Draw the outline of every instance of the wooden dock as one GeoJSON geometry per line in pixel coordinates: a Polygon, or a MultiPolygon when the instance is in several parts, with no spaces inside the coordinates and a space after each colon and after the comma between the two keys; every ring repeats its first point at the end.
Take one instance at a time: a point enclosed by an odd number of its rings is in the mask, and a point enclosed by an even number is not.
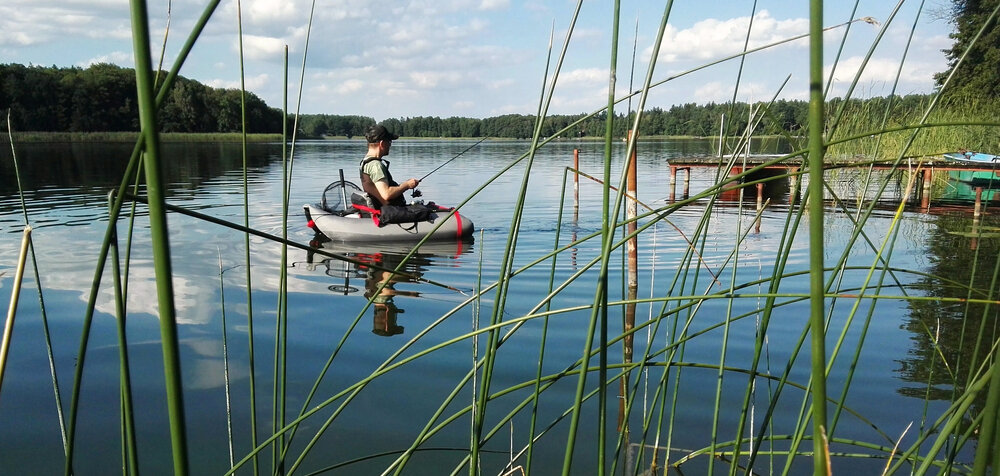
{"type": "MultiPolygon", "coordinates": [[[[981,215],[984,190],[1000,190],[1000,163],[993,167],[984,167],[980,164],[951,161],[940,157],[922,157],[904,158],[898,165],[889,161],[879,162],[853,158],[843,159],[827,159],[824,164],[824,170],[851,169],[867,169],[916,173],[921,187],[914,187],[914,197],[902,197],[903,201],[919,200],[920,208],[929,213],[931,205],[932,178],[936,172],[960,172],[974,174],[975,182],[969,184],[975,192],[973,203],[973,214],[977,217],[981,215]]],[[[678,172],[685,172],[682,195],[688,197],[692,168],[728,168],[730,176],[741,174],[746,170],[751,172],[742,180],[753,182],[779,174],[788,176],[791,201],[797,201],[798,179],[804,164],[801,156],[782,159],[782,155],[751,155],[744,157],[697,156],[668,159],[670,171],[669,183],[670,201],[675,199],[678,172]]],[[[757,182],[755,187],[758,202],[763,194],[764,183],[757,182]]],[[[741,188],[737,185],[731,188],[737,190],[741,188]]]]}

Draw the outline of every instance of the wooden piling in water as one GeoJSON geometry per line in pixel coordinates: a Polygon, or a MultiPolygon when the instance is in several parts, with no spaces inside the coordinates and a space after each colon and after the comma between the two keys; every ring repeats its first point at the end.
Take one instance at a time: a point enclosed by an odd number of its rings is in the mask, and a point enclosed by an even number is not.
{"type": "Polygon", "coordinates": [[[668,199],[669,203],[673,203],[676,199],[676,185],[677,181],[676,178],[678,169],[686,171],[686,175],[684,179],[683,186],[682,197],[687,197],[689,193],[691,174],[691,167],[687,166],[683,166],[670,165],[669,190],[669,197],[668,199]]]}
{"type": "Polygon", "coordinates": [[[755,221],[755,233],[760,233],[761,223],[761,211],[763,207],[763,199],[764,183],[756,183],[756,208],[758,215],[755,221]]]}
{"type": "MultiPolygon", "coordinates": [[[[626,229],[628,234],[636,233],[637,227],[636,218],[638,214],[637,189],[637,152],[634,144],[633,149],[626,162],[626,218],[628,222],[626,229]]],[[[637,257],[637,237],[633,236],[626,242],[627,258],[627,297],[628,301],[634,301],[637,295],[637,288],[638,284],[637,273],[638,262],[637,257]]],[[[623,317],[623,329],[625,336],[623,344],[623,361],[626,366],[632,362],[634,344],[631,332],[635,324],[635,303],[631,302],[625,306],[625,313],[623,317]]],[[[625,404],[628,397],[627,393],[629,376],[627,371],[620,381],[620,389],[618,429],[620,433],[626,427],[626,419],[625,404]]],[[[635,142],[636,138],[634,131],[629,131],[630,140],[635,142]]]]}
{"type": "Polygon", "coordinates": [[[922,179],[923,184],[921,194],[921,207],[925,212],[929,211],[932,181],[932,169],[924,169],[922,172],[922,179]]]}
{"type": "Polygon", "coordinates": [[[983,187],[979,186],[981,187],[976,187],[975,197],[974,214],[974,218],[979,218],[981,215],[981,203],[982,199],[983,187]]]}
{"type": "MultiPolygon", "coordinates": [[[[579,199],[579,173],[574,173],[573,184],[574,182],[574,205],[578,207],[579,199]]],[[[573,155],[573,167],[575,171],[579,172],[579,150],[574,148],[573,155]]]]}

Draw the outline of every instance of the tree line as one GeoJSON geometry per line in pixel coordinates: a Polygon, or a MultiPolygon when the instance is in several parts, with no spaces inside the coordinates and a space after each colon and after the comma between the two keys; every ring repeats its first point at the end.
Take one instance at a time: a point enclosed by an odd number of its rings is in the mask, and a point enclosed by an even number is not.
{"type": "MultiPolygon", "coordinates": [[[[779,100],[772,103],[719,103],[674,105],[666,109],[654,107],[644,111],[639,124],[640,137],[661,136],[685,136],[702,137],[717,136],[724,124],[727,135],[740,135],[747,129],[751,110],[762,118],[754,122],[754,134],[799,135],[805,129],[808,113],[808,102],[796,100],[779,100]]],[[[447,138],[490,137],[523,139],[532,137],[536,124],[536,117],[532,115],[510,114],[482,119],[461,117],[415,117],[391,118],[380,122],[388,128],[403,137],[447,138]]],[[[376,121],[370,117],[316,114],[301,116],[298,128],[304,137],[363,136],[364,131],[376,121]]],[[[590,116],[584,114],[547,116],[543,121],[540,131],[541,137],[597,137],[605,134],[607,114],[603,112],[590,116]]],[[[916,117],[928,106],[930,95],[911,95],[846,101],[853,110],[889,110],[894,117],[916,117]]],[[[634,112],[616,112],[613,134],[617,137],[624,137],[634,122],[634,112]]],[[[828,111],[835,111],[846,102],[838,98],[830,101],[828,111]]]]}
{"type": "MultiPolygon", "coordinates": [[[[109,64],[65,68],[0,64],[0,111],[9,111],[13,127],[18,131],[85,132],[137,131],[139,127],[134,70],[109,64]]],[[[996,81],[1000,66],[1000,28],[995,28],[996,20],[990,15],[1000,0],[953,0],[948,19],[955,25],[953,46],[944,52],[949,61],[948,70],[934,75],[939,86],[945,86],[943,106],[986,100],[987,111],[977,107],[978,114],[992,114],[997,107],[993,98],[1000,95],[1000,82],[996,81]]],[[[253,133],[281,133],[283,114],[254,94],[233,89],[217,89],[180,76],[157,112],[162,132],[238,132],[242,130],[241,99],[246,103],[246,131],[253,133]]],[[[654,107],[644,111],[639,127],[639,136],[716,136],[724,129],[728,135],[739,135],[746,129],[751,110],[764,113],[760,123],[755,125],[754,134],[800,134],[807,124],[808,105],[805,101],[781,100],[769,104],[719,103],[674,105],[666,109],[654,107]]],[[[384,119],[382,123],[401,136],[445,138],[471,137],[532,138],[536,120],[534,115],[510,114],[486,118],[447,117],[409,117],[384,119]]],[[[358,137],[376,121],[371,117],[352,115],[310,114],[286,119],[288,126],[297,125],[299,138],[358,137]]],[[[606,112],[593,115],[553,115],[545,118],[540,129],[541,136],[589,137],[605,134],[606,112]]],[[[855,110],[884,111],[892,117],[918,117],[929,101],[930,95],[909,95],[847,101],[855,110]]],[[[622,138],[633,122],[633,112],[616,112],[614,135],[622,138]]],[[[836,111],[845,100],[832,99],[827,111],[836,111]]]]}
{"type": "MultiPolygon", "coordinates": [[[[0,64],[0,110],[9,110],[13,127],[18,131],[71,132],[102,132],[139,131],[136,95],[134,70],[109,64],[96,64],[86,68],[63,68],[0,64]]],[[[734,103],[682,104],[663,109],[656,107],[644,111],[639,127],[639,136],[714,136],[720,134],[720,118],[728,118],[725,127],[728,134],[740,134],[746,128],[750,109],[766,111],[755,132],[759,134],[798,134],[806,125],[808,105],[805,101],[779,100],[762,109],[761,104],[734,103]]],[[[217,89],[180,76],[164,99],[157,116],[162,132],[226,133],[242,131],[241,92],[236,89],[217,89]]],[[[532,115],[509,114],[487,118],[447,117],[415,117],[393,118],[382,121],[389,129],[404,137],[449,138],[474,137],[531,138],[537,118],[532,115]]],[[[376,120],[371,117],[352,115],[309,114],[287,119],[289,125],[297,124],[299,138],[360,137],[376,120]]],[[[540,132],[542,136],[585,137],[602,136],[606,128],[606,112],[589,116],[584,114],[547,116],[543,121],[540,132]]],[[[248,133],[281,133],[283,112],[269,106],[257,96],[248,92],[245,96],[248,133]]],[[[927,95],[892,97],[896,113],[917,111],[926,105],[927,95]]],[[[615,136],[623,137],[633,122],[635,112],[616,112],[615,136]]],[[[875,98],[866,103],[881,103],[889,98],[875,98]]]]}
{"type": "MultiPolygon", "coordinates": [[[[96,64],[86,68],[73,67],[65,68],[0,64],[0,110],[9,111],[13,129],[21,131],[62,132],[111,132],[140,130],[134,69],[108,64],[96,64]]],[[[162,132],[238,132],[242,130],[241,99],[246,102],[247,130],[252,133],[281,132],[282,112],[268,106],[261,98],[248,91],[243,98],[240,90],[213,88],[179,76],[158,110],[158,121],[162,132]]]]}

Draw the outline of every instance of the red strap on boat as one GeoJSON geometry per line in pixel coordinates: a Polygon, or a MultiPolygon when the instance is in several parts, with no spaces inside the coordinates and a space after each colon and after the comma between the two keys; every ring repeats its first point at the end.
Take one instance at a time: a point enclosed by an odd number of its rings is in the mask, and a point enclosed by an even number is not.
{"type": "MultiPolygon", "coordinates": [[[[462,220],[459,211],[455,210],[454,216],[456,223],[456,238],[461,239],[462,237],[462,220]]],[[[445,207],[435,204],[433,204],[439,212],[449,212],[455,209],[452,207],[445,207]]]]}
{"type": "Polygon", "coordinates": [[[462,224],[461,217],[458,211],[456,210],[454,214],[454,217],[456,221],[456,238],[460,239],[461,237],[462,239],[462,224]]]}
{"type": "Polygon", "coordinates": [[[357,204],[353,204],[352,206],[359,211],[366,212],[370,214],[376,227],[380,227],[380,222],[378,216],[381,212],[380,210],[357,204]]]}

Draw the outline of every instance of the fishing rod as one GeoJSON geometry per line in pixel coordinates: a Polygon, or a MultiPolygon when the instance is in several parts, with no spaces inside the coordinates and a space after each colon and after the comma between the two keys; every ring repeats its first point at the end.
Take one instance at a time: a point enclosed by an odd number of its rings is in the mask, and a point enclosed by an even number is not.
{"type": "Polygon", "coordinates": [[[443,163],[419,179],[419,181],[423,181],[427,177],[435,172],[452,161],[456,159],[476,146],[487,139],[489,137],[484,137],[464,150],[460,152],[453,157],[447,161],[443,163]]]}
{"type": "MultiPolygon", "coordinates": [[[[484,137],[478,141],[462,151],[457,154],[447,161],[441,164],[437,167],[417,180],[422,181],[427,177],[457,158],[487,139],[489,137],[484,137]]],[[[423,196],[421,192],[417,189],[415,189],[411,192],[411,196],[415,198],[423,196]]]]}

